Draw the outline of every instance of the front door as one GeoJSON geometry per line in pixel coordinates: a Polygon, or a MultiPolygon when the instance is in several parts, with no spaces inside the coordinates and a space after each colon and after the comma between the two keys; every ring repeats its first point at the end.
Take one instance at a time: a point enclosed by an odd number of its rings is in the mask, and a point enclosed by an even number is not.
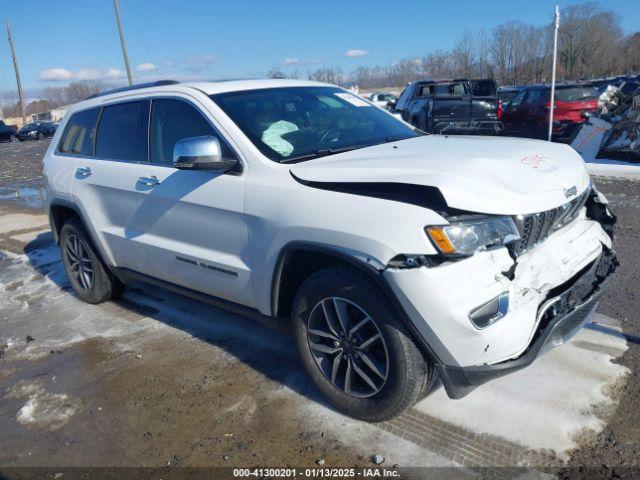
{"type": "Polygon", "coordinates": [[[243,212],[244,194],[244,180],[242,174],[200,170],[181,170],[173,167],[173,149],[176,142],[185,138],[208,135],[217,136],[223,146],[223,154],[230,156],[236,156],[194,100],[183,98],[159,98],[152,101],[149,140],[151,162],[138,165],[136,176],[136,191],[139,198],[139,204],[134,220],[140,231],[140,241],[144,242],[148,263],[142,272],[171,283],[247,305],[251,304],[250,274],[247,264],[248,230],[243,212]]]}

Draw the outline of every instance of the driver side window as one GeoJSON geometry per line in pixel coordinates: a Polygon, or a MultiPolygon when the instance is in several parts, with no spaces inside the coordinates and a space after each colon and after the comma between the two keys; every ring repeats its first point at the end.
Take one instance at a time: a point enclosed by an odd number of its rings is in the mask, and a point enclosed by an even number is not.
{"type": "Polygon", "coordinates": [[[527,92],[526,91],[522,91],[517,95],[513,98],[509,104],[509,106],[519,106],[522,102],[527,92]]]}
{"type": "Polygon", "coordinates": [[[150,142],[150,163],[169,166],[173,165],[173,152],[175,144],[182,139],[201,136],[216,136],[220,141],[224,158],[233,158],[234,156],[230,149],[209,123],[197,109],[185,101],[174,99],[153,99],[152,106],[149,144],[150,142]]]}

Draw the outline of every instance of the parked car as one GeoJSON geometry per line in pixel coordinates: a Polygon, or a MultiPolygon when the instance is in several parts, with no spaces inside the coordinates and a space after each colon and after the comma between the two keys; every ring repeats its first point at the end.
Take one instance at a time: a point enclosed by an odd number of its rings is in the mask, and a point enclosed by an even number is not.
{"type": "MultiPolygon", "coordinates": [[[[550,100],[550,85],[537,85],[524,88],[519,94],[514,97],[504,109],[502,119],[505,129],[504,134],[512,136],[522,136],[530,138],[546,139],[548,135],[550,100]]],[[[554,121],[552,129],[552,140],[569,143],[577,131],[576,127],[586,120],[586,114],[597,112],[598,104],[598,92],[595,86],[588,84],[561,84],[556,86],[554,105],[554,121]]]]}
{"type": "Polygon", "coordinates": [[[48,185],[47,210],[66,274],[78,298],[94,304],[118,297],[127,281],[141,280],[249,316],[277,328],[293,330],[300,359],[314,384],[336,408],[362,420],[379,421],[395,416],[426,395],[439,376],[449,397],[461,398],[482,383],[528,366],[538,355],[568,340],[591,316],[618,263],[612,248],[613,216],[603,195],[596,190],[579,155],[567,146],[527,140],[426,135],[348,91],[327,84],[294,80],[252,80],[192,83],[154,83],[111,91],[72,106],[44,156],[44,172],[48,185]]]}
{"type": "Polygon", "coordinates": [[[503,109],[507,103],[521,91],[523,87],[517,86],[500,86],[497,90],[497,94],[502,103],[503,109]]]}
{"type": "Polygon", "coordinates": [[[457,79],[442,81],[420,81],[409,84],[402,93],[396,104],[394,111],[400,114],[403,120],[427,133],[458,134],[479,134],[490,135],[499,133],[502,129],[501,116],[501,106],[498,98],[495,80],[479,80],[457,79]]]}
{"type": "Polygon", "coordinates": [[[51,122],[37,122],[28,124],[17,132],[18,139],[22,141],[31,140],[42,140],[53,136],[57,128],[57,125],[51,122]]]}
{"type": "Polygon", "coordinates": [[[15,128],[6,125],[4,121],[0,120],[0,141],[7,141],[14,142],[18,140],[16,134],[17,132],[15,128]]]}
{"type": "Polygon", "coordinates": [[[366,98],[373,103],[381,108],[388,109],[389,102],[395,103],[398,98],[396,95],[386,92],[388,93],[372,93],[366,98]]]}

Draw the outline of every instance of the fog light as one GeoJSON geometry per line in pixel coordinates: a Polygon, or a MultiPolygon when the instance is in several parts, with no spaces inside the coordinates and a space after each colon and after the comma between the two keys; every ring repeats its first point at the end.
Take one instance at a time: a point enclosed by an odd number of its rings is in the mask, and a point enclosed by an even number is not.
{"type": "Polygon", "coordinates": [[[504,292],[496,297],[471,311],[468,316],[475,327],[479,329],[483,329],[491,325],[502,318],[507,314],[509,307],[509,297],[507,292],[504,292]]]}

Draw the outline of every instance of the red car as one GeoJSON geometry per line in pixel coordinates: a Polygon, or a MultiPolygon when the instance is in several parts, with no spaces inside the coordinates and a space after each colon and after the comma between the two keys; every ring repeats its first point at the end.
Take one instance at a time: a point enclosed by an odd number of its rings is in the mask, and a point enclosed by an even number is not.
{"type": "MultiPolygon", "coordinates": [[[[546,139],[548,134],[548,127],[550,103],[550,85],[545,85],[526,87],[521,91],[504,107],[502,118],[505,129],[503,134],[513,136],[522,136],[531,138],[546,139]]],[[[597,112],[598,92],[596,87],[590,84],[562,84],[556,85],[555,96],[554,117],[552,135],[553,141],[570,142],[578,125],[585,121],[585,112],[597,112]]]]}

